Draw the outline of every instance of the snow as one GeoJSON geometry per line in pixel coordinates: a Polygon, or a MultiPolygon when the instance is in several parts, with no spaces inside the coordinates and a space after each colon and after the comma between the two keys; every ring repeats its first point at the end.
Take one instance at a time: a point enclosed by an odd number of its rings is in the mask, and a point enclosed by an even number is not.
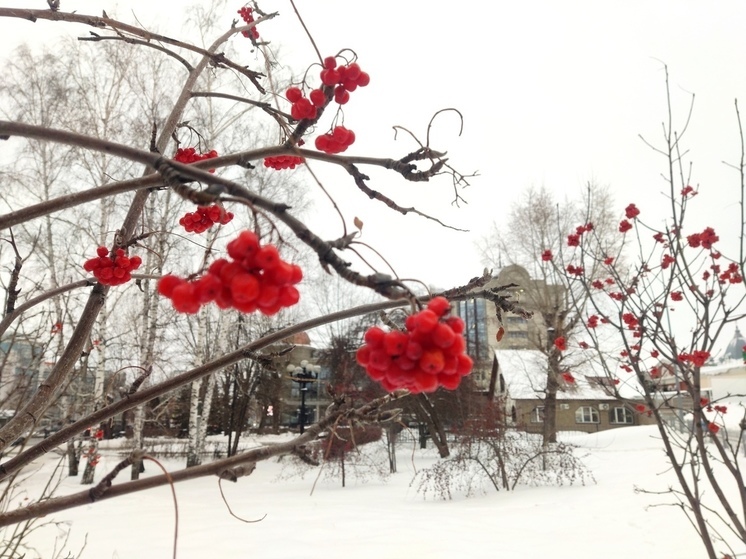
{"type": "MultiPolygon", "coordinates": [[[[471,498],[455,497],[452,501],[426,500],[410,486],[414,473],[438,460],[432,449],[422,450],[409,444],[398,447],[398,472],[385,479],[370,474],[364,482],[349,472],[348,487],[342,488],[339,480],[309,471],[301,478],[287,460],[260,462],[254,474],[235,483],[222,482],[227,501],[237,516],[255,520],[267,515],[261,522],[248,524],[233,518],[223,504],[216,479],[201,479],[176,485],[179,510],[178,558],[183,559],[255,556],[263,559],[314,558],[336,559],[411,558],[454,558],[467,553],[473,558],[527,557],[628,559],[632,557],[701,558],[705,550],[679,507],[654,505],[673,502],[671,497],[634,492],[636,487],[656,492],[675,484],[654,426],[638,426],[592,434],[566,433],[564,439],[576,445],[597,482],[586,486],[522,487],[514,492],[494,492],[471,498]]],[[[71,523],[69,550],[79,549],[87,537],[83,558],[164,558],[172,555],[174,511],[169,487],[163,487],[55,514],[53,520],[71,523]]],[[[32,543],[42,557],[49,557],[57,529],[49,526],[32,534],[32,543]]],[[[98,479],[121,458],[112,450],[107,450],[99,467],[98,479]]],[[[63,478],[59,494],[80,491],[79,479],[63,478]]],[[[163,460],[171,468],[183,467],[183,461],[163,460]]],[[[46,472],[51,466],[51,455],[40,464],[46,472]]],[[[158,473],[150,463],[145,476],[158,473]]],[[[33,483],[41,484],[44,476],[36,475],[33,483]]]]}

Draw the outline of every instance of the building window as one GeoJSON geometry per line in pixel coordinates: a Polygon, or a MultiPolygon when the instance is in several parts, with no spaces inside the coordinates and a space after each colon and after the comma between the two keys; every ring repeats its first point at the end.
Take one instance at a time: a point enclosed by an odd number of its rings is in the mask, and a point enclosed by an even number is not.
{"type": "Polygon", "coordinates": [[[465,321],[465,329],[463,333],[467,346],[467,354],[478,361],[485,361],[491,359],[491,352],[487,330],[487,318],[486,301],[483,299],[471,299],[471,300],[456,302],[456,308],[457,314],[465,321]]]}
{"type": "Polygon", "coordinates": [[[540,406],[534,408],[531,414],[531,423],[543,423],[544,419],[544,406],[540,406]]]}
{"type": "Polygon", "coordinates": [[[514,330],[509,330],[505,332],[505,335],[509,338],[524,339],[528,339],[528,332],[526,331],[514,330]]]}
{"type": "Polygon", "coordinates": [[[615,424],[634,424],[634,416],[631,410],[626,407],[621,406],[613,408],[610,414],[610,423],[615,424]]]}
{"type": "Polygon", "coordinates": [[[576,423],[599,423],[599,416],[598,412],[594,407],[588,406],[584,406],[577,409],[575,416],[576,416],[576,423]]]}
{"type": "Polygon", "coordinates": [[[526,320],[522,317],[518,316],[507,316],[506,319],[506,324],[511,325],[526,324],[526,320]]]}

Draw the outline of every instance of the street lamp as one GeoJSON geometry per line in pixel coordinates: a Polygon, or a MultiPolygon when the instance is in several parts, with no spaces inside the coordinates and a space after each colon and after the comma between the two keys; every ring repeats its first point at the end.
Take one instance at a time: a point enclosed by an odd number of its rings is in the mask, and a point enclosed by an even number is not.
{"type": "Polygon", "coordinates": [[[301,360],[300,365],[288,364],[287,370],[290,375],[291,380],[298,383],[301,396],[301,404],[299,414],[299,426],[300,434],[304,433],[306,418],[306,394],[308,390],[308,383],[317,381],[320,366],[311,364],[306,360],[301,360]]]}

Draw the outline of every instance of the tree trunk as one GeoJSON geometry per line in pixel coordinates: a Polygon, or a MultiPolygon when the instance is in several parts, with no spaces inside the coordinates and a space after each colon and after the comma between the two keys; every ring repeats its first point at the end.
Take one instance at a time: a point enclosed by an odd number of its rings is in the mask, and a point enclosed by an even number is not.
{"type": "MultiPolygon", "coordinates": [[[[133,425],[133,445],[134,449],[142,449],[144,445],[143,431],[145,420],[145,415],[144,404],[139,406],[135,409],[133,425]]],[[[131,480],[135,480],[139,479],[139,474],[144,472],[144,465],[142,459],[134,459],[131,468],[131,480]]]]}
{"type": "Polygon", "coordinates": [[[543,446],[557,442],[557,430],[556,426],[557,406],[557,397],[559,369],[559,362],[555,351],[551,351],[548,360],[547,382],[544,403],[544,419],[542,428],[543,446]]]}
{"type": "Polygon", "coordinates": [[[396,442],[398,437],[399,429],[397,429],[398,425],[394,424],[390,424],[386,430],[387,436],[387,447],[390,469],[390,473],[396,473],[397,469],[396,458],[396,442]]]}
{"type": "Polygon", "coordinates": [[[200,393],[202,385],[202,379],[193,382],[191,386],[190,409],[188,430],[189,434],[189,440],[187,450],[187,459],[186,466],[189,467],[200,465],[201,461],[199,445],[199,435],[203,418],[200,412],[200,393]]]}
{"type": "Polygon", "coordinates": [[[76,450],[75,444],[75,440],[72,438],[67,441],[68,474],[68,476],[72,477],[76,477],[78,475],[79,467],[79,462],[81,454],[82,442],[76,450]]]}
{"type": "Polygon", "coordinates": [[[447,458],[450,454],[447,442],[445,431],[436,411],[425,394],[419,394],[415,397],[416,407],[416,412],[419,420],[427,425],[432,440],[438,450],[440,458],[447,458]]]}
{"type": "Polygon", "coordinates": [[[89,443],[89,446],[86,452],[86,464],[83,475],[81,480],[81,484],[92,484],[94,480],[96,466],[99,460],[98,447],[97,441],[95,437],[92,437],[89,443]]]}

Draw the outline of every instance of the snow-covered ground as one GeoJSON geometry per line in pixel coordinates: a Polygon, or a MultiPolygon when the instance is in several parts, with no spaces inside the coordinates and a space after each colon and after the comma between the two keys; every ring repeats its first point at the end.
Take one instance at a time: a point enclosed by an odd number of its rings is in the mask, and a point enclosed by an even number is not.
{"type": "MultiPolygon", "coordinates": [[[[672,506],[651,506],[671,501],[670,497],[637,492],[635,488],[659,492],[674,484],[654,426],[624,428],[595,434],[566,434],[564,439],[579,446],[597,483],[585,486],[527,487],[469,498],[457,497],[449,501],[425,499],[410,486],[415,471],[436,462],[432,449],[423,451],[410,445],[398,447],[398,472],[385,480],[370,474],[364,483],[352,475],[344,489],[338,480],[321,475],[311,496],[317,471],[309,471],[301,479],[296,470],[274,460],[260,463],[253,474],[237,483],[223,482],[224,493],[235,515],[248,519],[266,518],[250,525],[231,516],[222,500],[216,479],[204,479],[177,484],[179,515],[178,558],[189,559],[254,557],[265,559],[323,558],[328,559],[435,558],[486,557],[574,559],[602,557],[609,559],[649,558],[700,559],[705,552],[694,530],[679,508],[672,506]]],[[[53,520],[70,523],[69,549],[78,550],[86,539],[84,559],[171,558],[173,542],[174,510],[168,486],[57,514],[53,520]]],[[[34,533],[31,541],[41,557],[50,558],[57,528],[50,526],[34,533]]],[[[97,479],[121,458],[112,451],[104,452],[97,479]]],[[[64,478],[58,493],[80,492],[79,479],[64,478]]],[[[146,475],[157,474],[155,466],[148,464],[146,475]]],[[[181,463],[165,460],[167,464],[175,468],[181,463]]],[[[735,552],[746,554],[746,549],[735,548],[735,552]]],[[[48,460],[42,466],[47,470],[52,463],[48,460]]]]}

